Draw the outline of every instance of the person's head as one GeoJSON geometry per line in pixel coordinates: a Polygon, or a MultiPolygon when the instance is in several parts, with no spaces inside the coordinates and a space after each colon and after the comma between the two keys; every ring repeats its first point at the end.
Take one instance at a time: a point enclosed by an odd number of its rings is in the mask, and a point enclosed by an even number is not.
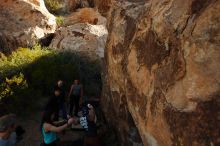
{"type": "Polygon", "coordinates": [[[74,79],[74,84],[77,85],[79,84],[79,79],[74,79]]]}
{"type": "Polygon", "coordinates": [[[63,85],[63,81],[62,80],[58,80],[57,85],[58,87],[62,87],[63,85]]]}
{"type": "Polygon", "coordinates": [[[10,135],[11,133],[15,131],[16,125],[16,116],[13,114],[7,114],[9,115],[5,115],[1,117],[0,118],[0,133],[5,133],[6,135],[10,135]]]}
{"type": "Polygon", "coordinates": [[[42,119],[42,123],[47,123],[52,124],[54,120],[55,115],[55,111],[52,107],[51,109],[46,110],[43,115],[42,119]]]}
{"type": "Polygon", "coordinates": [[[56,96],[60,96],[61,92],[59,88],[56,87],[54,90],[54,95],[56,96]]]}

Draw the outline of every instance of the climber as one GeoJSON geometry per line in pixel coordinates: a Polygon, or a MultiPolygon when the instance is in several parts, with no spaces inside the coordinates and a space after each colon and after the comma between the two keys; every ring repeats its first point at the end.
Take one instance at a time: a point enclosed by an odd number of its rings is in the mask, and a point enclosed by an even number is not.
{"type": "Polygon", "coordinates": [[[0,146],[14,146],[16,142],[16,138],[17,138],[15,130],[16,130],[16,116],[13,114],[8,114],[10,115],[5,115],[0,118],[0,146]]]}
{"type": "Polygon", "coordinates": [[[60,103],[61,96],[60,98],[61,94],[61,92],[59,88],[57,87],[55,87],[53,95],[50,97],[45,107],[44,111],[46,111],[50,109],[53,109],[55,111],[54,120],[58,121],[59,117],[59,113],[60,105],[61,101],[60,103]]]}
{"type": "Polygon", "coordinates": [[[71,124],[77,123],[77,120],[73,118],[68,119],[65,123],[60,126],[58,126],[54,120],[56,112],[52,109],[48,109],[48,110],[44,112],[41,124],[41,129],[43,137],[43,146],[57,146],[60,142],[58,138],[57,133],[61,132],[67,128],[67,127],[73,125],[71,124]]]}
{"type": "Polygon", "coordinates": [[[84,146],[101,146],[101,143],[99,138],[97,134],[96,117],[95,110],[91,104],[87,104],[83,106],[82,111],[83,116],[81,117],[80,118],[80,123],[83,128],[85,128],[86,132],[86,134],[84,138],[84,146]]]}
{"type": "Polygon", "coordinates": [[[59,106],[59,110],[63,111],[62,112],[62,117],[63,119],[67,119],[67,110],[65,97],[66,93],[65,95],[64,82],[62,80],[58,80],[57,84],[55,85],[55,89],[59,89],[60,91],[61,92],[59,98],[60,96],[59,103],[60,101],[59,106]]]}
{"type": "Polygon", "coordinates": [[[72,83],[71,88],[68,95],[70,107],[69,110],[69,115],[72,116],[73,105],[74,106],[75,106],[74,114],[77,118],[78,117],[79,105],[81,105],[83,101],[82,102],[83,98],[83,88],[81,84],[79,84],[79,80],[77,79],[75,79],[73,85],[72,83]]]}

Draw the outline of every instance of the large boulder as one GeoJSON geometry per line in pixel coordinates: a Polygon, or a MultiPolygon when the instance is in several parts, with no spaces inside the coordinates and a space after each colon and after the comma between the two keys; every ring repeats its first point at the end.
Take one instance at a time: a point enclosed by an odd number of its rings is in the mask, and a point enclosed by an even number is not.
{"type": "Polygon", "coordinates": [[[45,0],[45,2],[46,6],[51,13],[58,14],[58,15],[69,14],[72,12],[78,10],[76,9],[85,8],[94,8],[96,3],[95,2],[94,0],[45,0]]]}
{"type": "Polygon", "coordinates": [[[149,146],[215,146],[220,144],[219,134],[220,128],[219,120],[220,98],[220,21],[220,1],[212,0],[154,0],[148,1],[136,0],[125,0],[114,3],[110,11],[108,22],[108,27],[109,35],[107,40],[105,56],[105,73],[103,90],[102,106],[107,120],[116,130],[121,141],[122,145],[133,145],[137,144],[149,146]],[[139,129],[135,136],[141,137],[141,141],[132,137],[136,134],[131,130],[136,128],[139,129]]]}
{"type": "Polygon", "coordinates": [[[65,51],[70,51],[78,53],[81,55],[88,57],[90,59],[99,59],[104,57],[104,50],[107,37],[108,33],[106,27],[106,19],[92,9],[84,8],[86,9],[82,9],[78,12],[74,13],[66,18],[65,17],[65,22],[64,27],[59,28],[56,32],[54,37],[50,45],[50,47],[58,50],[65,51]]]}
{"type": "Polygon", "coordinates": [[[109,10],[113,0],[45,0],[45,3],[47,8],[52,14],[61,15],[66,15],[76,11],[79,9],[84,8],[94,8],[98,10],[102,15],[107,16],[107,14],[109,10]]]}
{"type": "Polygon", "coordinates": [[[46,8],[43,0],[3,0],[5,1],[1,1],[0,6],[1,10],[0,11],[0,51],[5,53],[9,53],[15,49],[19,47],[26,47],[33,46],[39,39],[43,38],[46,34],[55,32],[56,26],[56,17],[51,14],[50,14],[46,8]]]}
{"type": "Polygon", "coordinates": [[[95,25],[83,23],[79,23],[65,27],[60,28],[55,34],[55,36],[50,45],[50,48],[53,48],[59,51],[69,51],[78,53],[78,54],[89,58],[90,59],[94,60],[99,59],[104,57],[104,52],[105,44],[107,36],[107,32],[106,28],[102,25],[95,25]]]}

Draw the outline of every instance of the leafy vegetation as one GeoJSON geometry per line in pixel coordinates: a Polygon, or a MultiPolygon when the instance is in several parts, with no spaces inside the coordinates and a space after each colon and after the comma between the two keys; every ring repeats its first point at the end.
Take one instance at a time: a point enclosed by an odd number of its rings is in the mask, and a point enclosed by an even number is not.
{"type": "Polygon", "coordinates": [[[65,81],[66,85],[66,91],[68,91],[71,84],[75,78],[79,78],[82,82],[84,86],[86,96],[96,96],[100,95],[101,91],[101,87],[100,66],[97,62],[87,60],[82,58],[75,53],[67,52],[60,52],[52,50],[37,45],[30,49],[28,48],[20,48],[9,56],[5,56],[4,54],[1,54],[0,63],[0,105],[1,107],[0,112],[14,112],[16,113],[22,111],[28,111],[27,108],[34,108],[32,103],[36,102],[40,98],[50,95],[52,91],[57,80],[61,79],[65,81]]]}
{"type": "Polygon", "coordinates": [[[60,4],[59,0],[44,0],[45,2],[45,4],[48,10],[52,13],[57,14],[61,11],[62,7],[61,2],[60,4]]]}
{"type": "Polygon", "coordinates": [[[61,16],[57,16],[56,19],[56,23],[58,26],[62,26],[64,23],[64,18],[61,16]]]}
{"type": "Polygon", "coordinates": [[[15,75],[11,78],[9,80],[6,76],[5,82],[4,80],[0,85],[0,101],[3,98],[5,98],[13,95],[17,90],[24,89],[28,87],[28,85],[25,79],[23,74],[21,73],[17,75],[15,75]]]}
{"type": "Polygon", "coordinates": [[[24,68],[31,63],[35,61],[41,57],[52,54],[52,52],[45,48],[41,48],[41,46],[39,45],[35,45],[32,49],[24,48],[20,48],[15,52],[14,52],[9,56],[5,56],[4,54],[0,53],[0,78],[1,80],[5,77],[13,75],[17,73],[18,72],[23,71],[24,68]]]}

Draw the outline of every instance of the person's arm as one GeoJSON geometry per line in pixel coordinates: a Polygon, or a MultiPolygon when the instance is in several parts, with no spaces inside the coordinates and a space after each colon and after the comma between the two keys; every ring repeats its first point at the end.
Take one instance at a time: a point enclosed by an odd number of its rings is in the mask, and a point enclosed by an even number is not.
{"type": "Polygon", "coordinates": [[[67,123],[61,126],[57,127],[50,124],[46,123],[43,125],[44,127],[45,132],[57,132],[57,133],[61,132],[66,128],[75,122],[75,119],[71,118],[72,119],[69,119],[67,123]]]}
{"type": "Polygon", "coordinates": [[[64,120],[60,121],[56,121],[52,123],[56,126],[61,126],[67,123],[67,120],[64,120]]]}
{"type": "Polygon", "coordinates": [[[89,104],[88,106],[89,108],[88,120],[91,121],[95,121],[95,117],[96,117],[95,111],[92,105],[89,104]]]}
{"type": "Polygon", "coordinates": [[[70,90],[68,94],[68,97],[69,99],[73,90],[74,85],[71,85],[71,86],[70,90]]]}
{"type": "Polygon", "coordinates": [[[65,124],[61,126],[57,127],[47,123],[46,124],[45,122],[44,127],[45,132],[57,132],[58,133],[62,131],[66,128],[68,127],[68,123],[65,124]]]}

